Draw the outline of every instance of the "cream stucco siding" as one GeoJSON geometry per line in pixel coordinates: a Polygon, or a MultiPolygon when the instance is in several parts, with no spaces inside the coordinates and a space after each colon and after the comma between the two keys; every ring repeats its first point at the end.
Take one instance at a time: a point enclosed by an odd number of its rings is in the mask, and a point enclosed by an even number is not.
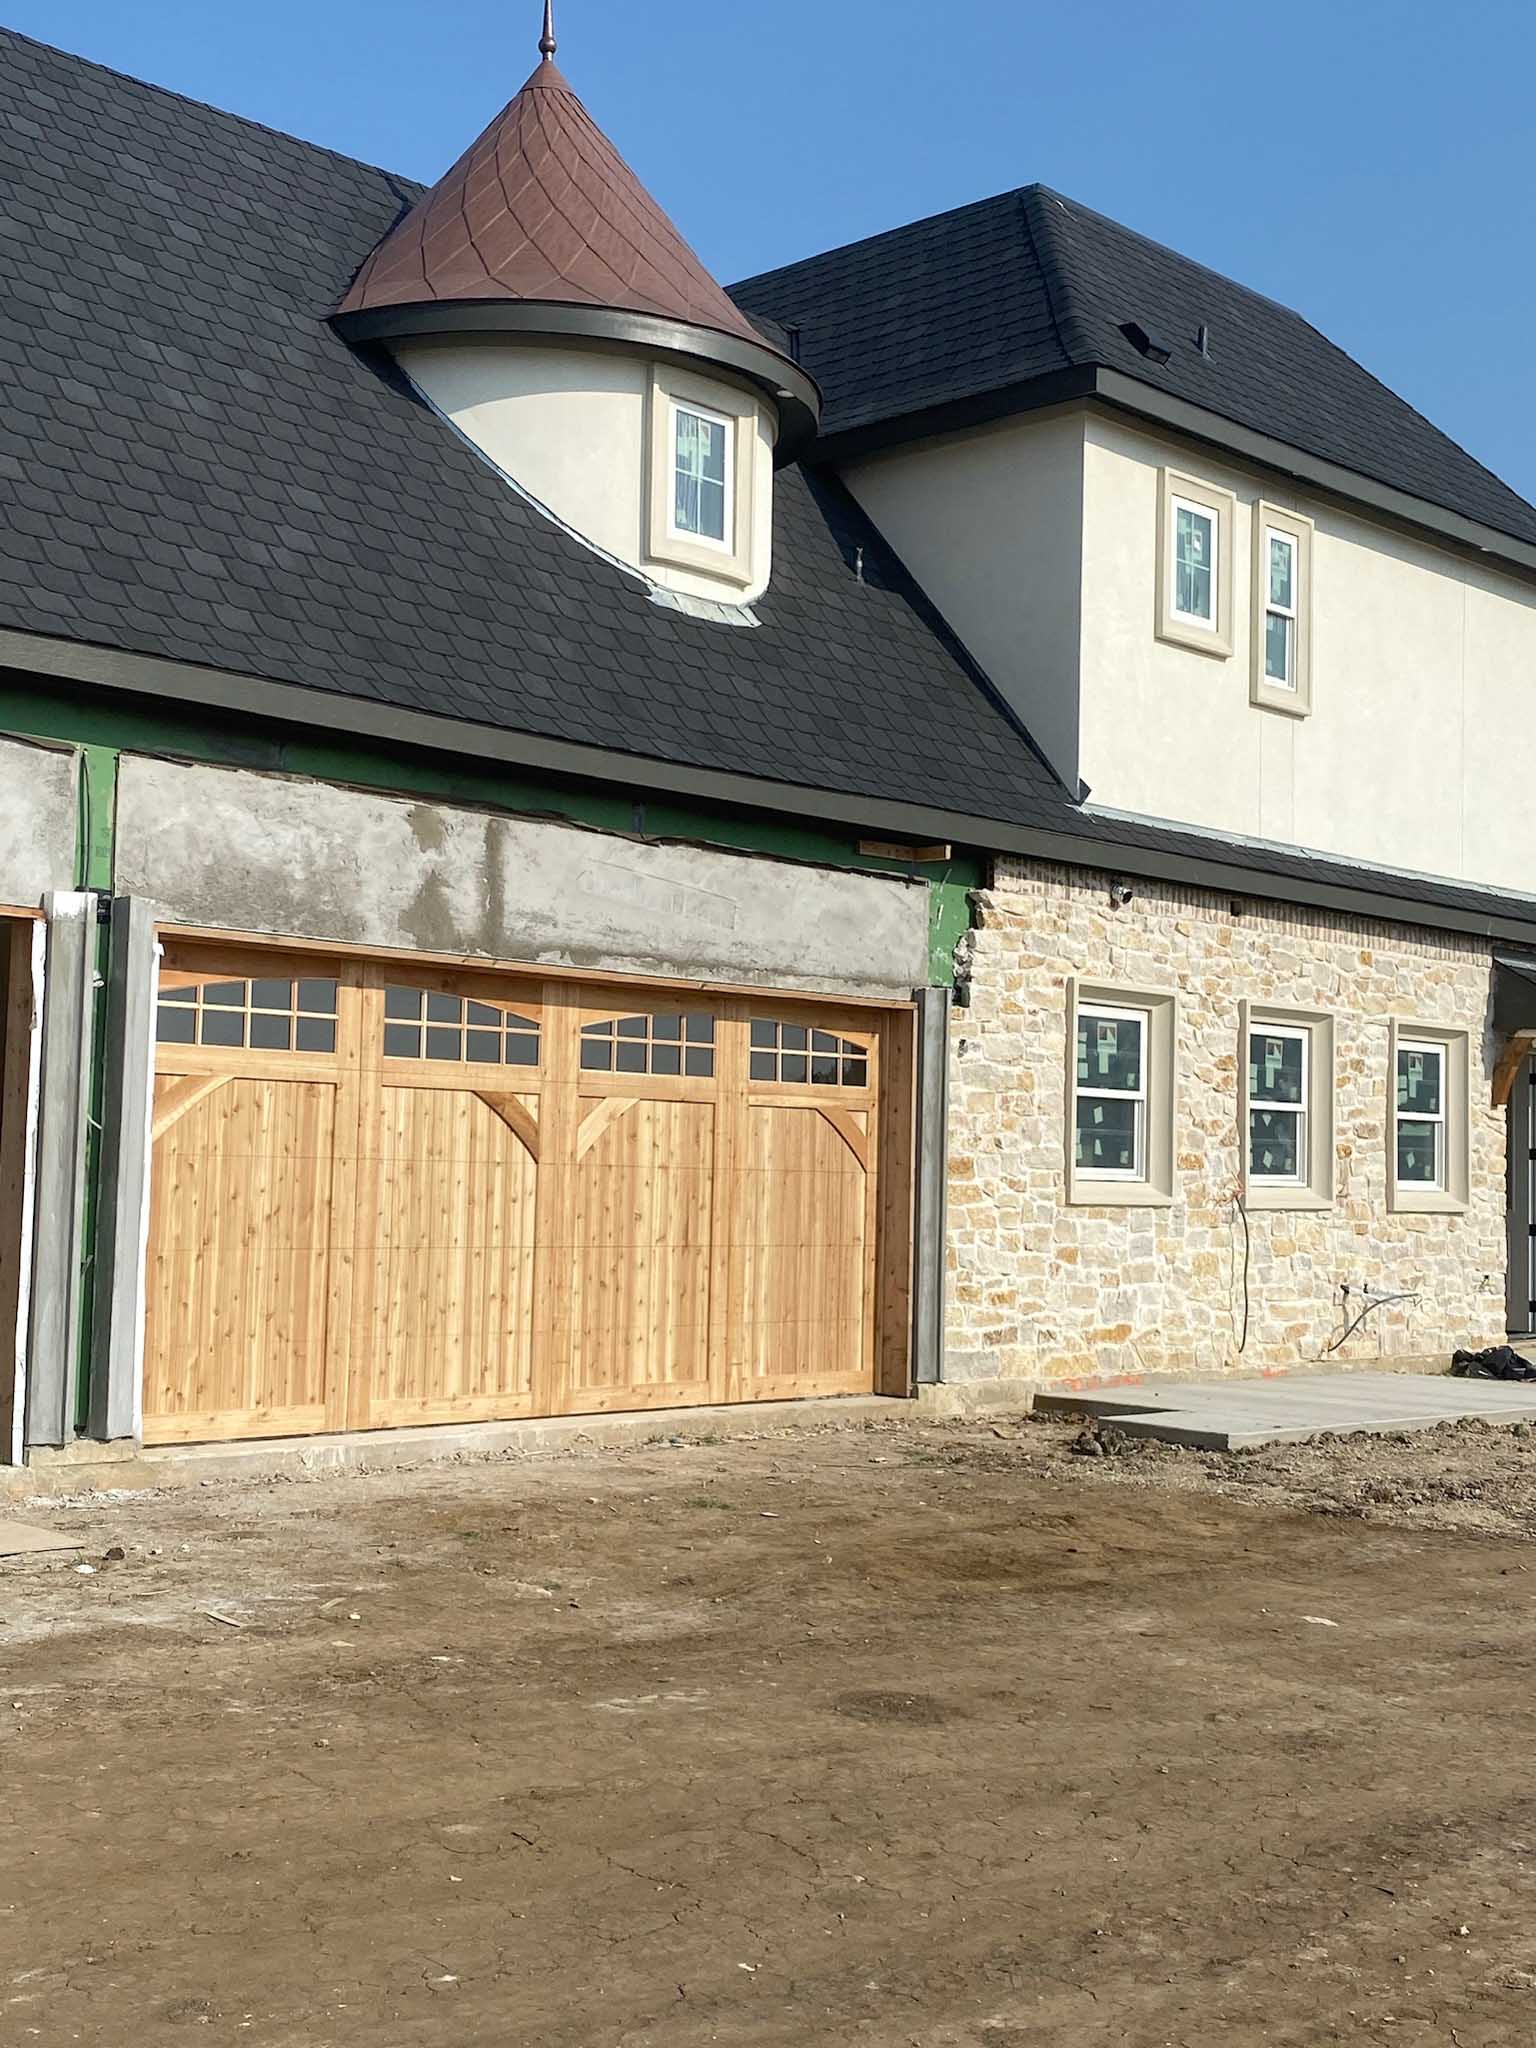
{"type": "Polygon", "coordinates": [[[1525,891],[1536,887],[1536,812],[1528,797],[1536,760],[1536,587],[1281,486],[1278,482],[1093,414],[1085,436],[1082,605],[1082,768],[1097,804],[1235,833],[1290,842],[1374,863],[1525,891]],[[1234,647],[1227,661],[1171,645],[1154,636],[1158,477],[1169,463],[1235,494],[1234,647]],[[1301,719],[1253,706],[1248,692],[1255,506],[1262,498],[1313,518],[1312,713],[1301,719]]]}
{"type": "Polygon", "coordinates": [[[1083,417],[1073,413],[983,429],[887,454],[849,467],[844,478],[863,507],[1069,784],[1078,773],[1078,704],[1082,569],[1083,417]]]}
{"type": "MultiPolygon", "coordinates": [[[[764,592],[771,574],[774,423],[766,403],[755,404],[750,573],[747,583],[656,560],[648,551],[650,365],[639,355],[521,343],[482,342],[471,345],[423,342],[398,345],[397,358],[418,389],[492,462],[581,537],[670,590],[718,601],[749,603],[764,592]]],[[[721,383],[714,399],[723,411],[740,403],[741,391],[721,383]]],[[[713,381],[690,372],[689,382],[708,398],[713,381]]]]}

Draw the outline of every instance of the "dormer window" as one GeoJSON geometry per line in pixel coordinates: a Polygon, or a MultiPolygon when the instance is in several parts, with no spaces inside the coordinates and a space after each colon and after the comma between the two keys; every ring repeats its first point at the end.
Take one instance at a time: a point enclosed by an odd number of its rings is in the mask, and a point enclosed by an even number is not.
{"type": "Polygon", "coordinates": [[[729,546],[733,423],[723,416],[671,400],[672,427],[674,502],[672,530],[675,537],[705,541],[723,547],[729,546]]]}
{"type": "Polygon", "coordinates": [[[722,380],[707,379],[671,365],[656,364],[650,373],[649,498],[645,545],[647,559],[718,581],[720,598],[732,602],[742,590],[766,581],[766,546],[754,535],[757,494],[771,488],[770,424],[758,399],[722,380]]]}

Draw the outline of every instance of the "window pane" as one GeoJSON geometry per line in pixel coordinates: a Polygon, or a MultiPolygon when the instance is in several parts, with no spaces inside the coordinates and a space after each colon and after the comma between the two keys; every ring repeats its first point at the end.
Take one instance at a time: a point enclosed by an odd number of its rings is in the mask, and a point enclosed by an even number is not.
{"type": "Polygon", "coordinates": [[[254,1049],[267,1050],[288,1050],[290,1046],[290,1019],[285,1015],[254,1013],[251,1018],[250,1044],[254,1049]]]}
{"type": "Polygon", "coordinates": [[[161,992],[159,999],[161,1003],[184,1005],[195,1005],[197,992],[194,986],[172,990],[168,989],[161,992]]]}
{"type": "Polygon", "coordinates": [[[782,1057],[780,1079],[785,1082],[804,1083],[807,1079],[808,1060],[804,1054],[787,1054],[782,1057]]]}
{"type": "Polygon", "coordinates": [[[1141,1085],[1142,1019],[1112,1018],[1087,1012],[1079,1014],[1077,1034],[1077,1067],[1080,1086],[1130,1092],[1139,1091],[1141,1085]]]}
{"type": "MultiPolygon", "coordinates": [[[[422,1013],[422,991],[399,987],[390,987],[386,989],[385,1014],[387,1019],[402,1021],[419,1021],[422,1013]]],[[[311,1004],[303,1003],[301,1007],[310,1008],[311,1004]]]]}
{"type": "Polygon", "coordinates": [[[782,1046],[786,1049],[797,1051],[804,1051],[808,1043],[808,1033],[804,1026],[785,1025],[782,1030],[781,1039],[782,1046]]]}
{"type": "Polygon", "coordinates": [[[814,1055],[811,1062],[811,1078],[813,1083],[820,1086],[839,1086],[840,1070],[840,1063],[836,1058],[823,1055],[814,1055]]]}
{"type": "Polygon", "coordinates": [[[683,1021],[681,1015],[658,1015],[652,1019],[652,1036],[654,1040],[673,1042],[681,1041],[683,1033],[683,1021]]]}
{"type": "Polygon", "coordinates": [[[681,1073],[682,1048],[680,1043],[655,1043],[651,1049],[651,1072],[656,1075],[677,1076],[681,1073]]]}
{"type": "Polygon", "coordinates": [[[750,1043],[755,1048],[773,1049],[777,1044],[777,1028],[771,1021],[755,1020],[750,1025],[750,1043]]]}
{"type": "Polygon", "coordinates": [[[685,1072],[689,1077],[712,1078],[714,1073],[714,1053],[709,1047],[689,1045],[685,1053],[685,1072]]]}
{"type": "Polygon", "coordinates": [[[860,1058],[844,1062],[843,1085],[861,1088],[867,1086],[867,1060],[860,1058]]]}
{"type": "Polygon", "coordinates": [[[456,1024],[462,1019],[462,1000],[457,996],[435,992],[428,992],[426,1014],[429,1022],[441,1024],[456,1024]]]}
{"type": "Polygon", "coordinates": [[[331,1054],[336,1050],[336,1024],[333,1018],[300,1016],[295,1025],[295,1047],[300,1052],[331,1054]]]}
{"type": "Polygon", "coordinates": [[[194,1042],[196,1017],[191,1009],[168,1009],[163,1005],[158,1009],[156,1038],[158,1042],[172,1044],[190,1044],[194,1042]]]}
{"type": "Polygon", "coordinates": [[[499,1029],[502,1021],[502,1013],[494,1006],[478,1001],[472,1000],[467,1003],[467,1017],[470,1024],[494,1030],[499,1029]]]}
{"type": "MultiPolygon", "coordinates": [[[[689,1042],[694,1044],[713,1045],[715,1031],[714,1020],[711,1016],[694,1014],[686,1018],[686,1035],[689,1042]]],[[[768,1043],[773,1043],[771,1038],[768,1043]]]]}
{"type": "Polygon", "coordinates": [[[1079,1098],[1076,1109],[1076,1160],[1078,1168],[1089,1171],[1134,1174],[1137,1170],[1137,1134],[1140,1104],[1134,1101],[1117,1101],[1100,1098],[1079,1098]]]}
{"type": "Polygon", "coordinates": [[[505,1064],[532,1067],[539,1066],[539,1048],[537,1036],[520,1033],[508,1033],[505,1043],[505,1064]]]}
{"type": "Polygon", "coordinates": [[[206,985],[203,990],[203,1002],[205,1007],[210,1006],[244,1008],[246,984],[239,982],[206,985]]]}
{"type": "Polygon", "coordinates": [[[1292,650],[1295,621],[1287,616],[1270,612],[1266,615],[1265,671],[1267,679],[1289,686],[1293,683],[1292,650]]]}
{"type": "Polygon", "coordinates": [[[1299,1034],[1275,1034],[1259,1029],[1250,1033],[1249,1066],[1249,1092],[1252,1103],[1299,1104],[1303,1102],[1304,1074],[1304,1040],[1299,1034]]]}
{"type": "Polygon", "coordinates": [[[501,1039],[499,1033],[472,1029],[467,1034],[467,1058],[472,1062],[498,1064],[501,1060],[501,1039]]]}
{"type": "Polygon", "coordinates": [[[419,1029],[408,1025],[386,1023],[384,1034],[384,1052],[386,1056],[397,1058],[419,1058],[421,1054],[421,1034],[419,1029]]]}
{"type": "Polygon", "coordinates": [[[621,1042],[617,1047],[616,1070],[621,1073],[634,1074],[641,1074],[647,1071],[647,1047],[643,1044],[621,1042]]]}
{"type": "Polygon", "coordinates": [[[1176,507],[1175,550],[1176,591],[1175,606],[1178,611],[1205,620],[1213,619],[1212,594],[1213,589],[1214,521],[1212,516],[1199,513],[1184,505],[1176,507]]]}
{"type": "Polygon", "coordinates": [[[698,487],[699,499],[697,532],[706,537],[723,542],[725,538],[725,485],[704,481],[698,487]]]}
{"type": "Polygon", "coordinates": [[[1400,1183],[1425,1186],[1438,1186],[1440,1179],[1438,1153],[1438,1144],[1441,1127],[1437,1124],[1400,1118],[1397,1125],[1397,1178],[1400,1183]]]}
{"type": "Polygon", "coordinates": [[[623,1038],[638,1038],[643,1039],[648,1036],[648,1019],[643,1016],[620,1019],[617,1026],[618,1035],[623,1038]]]}
{"type": "Polygon", "coordinates": [[[243,1010],[218,1011],[205,1009],[202,1014],[201,1042],[206,1045],[225,1047],[239,1047],[245,1044],[245,1018],[243,1010]]]}
{"type": "Polygon", "coordinates": [[[611,1072],[613,1050],[612,1043],[604,1038],[584,1039],[581,1048],[581,1068],[588,1071],[611,1072]]]}
{"type": "Polygon", "coordinates": [[[1442,1054],[1435,1048],[1399,1047],[1397,1062],[1398,1107],[1400,1111],[1438,1117],[1442,1110],[1442,1054]]]}
{"type": "Polygon", "coordinates": [[[428,1059],[455,1063],[462,1058],[462,1041],[460,1032],[456,1029],[437,1027],[426,1030],[426,1051],[428,1059]]]}
{"type": "Polygon", "coordinates": [[[270,979],[258,979],[252,982],[251,1004],[254,1009],[286,1012],[293,1007],[293,985],[291,981],[270,979]]]}
{"type": "Polygon", "coordinates": [[[777,1079],[777,1064],[775,1056],[772,1052],[753,1051],[750,1055],[749,1066],[750,1078],[757,1081],[772,1082],[777,1079]]]}
{"type": "Polygon", "coordinates": [[[337,982],[333,979],[301,979],[298,983],[298,1008],[304,1012],[335,1016],[337,1008],[337,982]]]}
{"type": "Polygon", "coordinates": [[[1294,550],[1291,542],[1273,534],[1269,537],[1269,602],[1288,611],[1294,609],[1294,550]]]}
{"type": "Polygon", "coordinates": [[[675,414],[675,488],[674,521],[678,531],[725,541],[726,518],[727,425],[678,408],[675,414]]]}
{"type": "Polygon", "coordinates": [[[1297,1181],[1302,1177],[1300,1160],[1302,1116],[1300,1111],[1272,1110],[1255,1110],[1250,1116],[1250,1177],[1257,1180],[1270,1179],[1297,1181]]]}

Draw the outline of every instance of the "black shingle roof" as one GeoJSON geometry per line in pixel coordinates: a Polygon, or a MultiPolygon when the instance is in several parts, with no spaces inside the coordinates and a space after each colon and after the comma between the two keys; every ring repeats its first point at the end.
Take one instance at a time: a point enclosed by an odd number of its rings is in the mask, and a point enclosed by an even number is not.
{"type": "Polygon", "coordinates": [[[574,743],[870,797],[1025,817],[1061,804],[1061,788],[837,482],[786,470],[776,484],[775,575],[756,630],[705,622],[657,607],[640,583],[592,553],[510,489],[388,369],[345,346],[325,318],[354,272],[417,189],[390,175],[0,31],[0,626],[130,650],[574,743]]]}
{"type": "Polygon", "coordinates": [[[1536,543],[1536,509],[1328,340],[1298,314],[1039,185],[1032,185],[741,282],[731,292],[742,308],[800,328],[800,360],[824,388],[823,435],[865,428],[1072,369],[1110,369],[1256,432],[1527,542],[1536,543]],[[1172,349],[1166,366],[1149,361],[1120,329],[1137,321],[1172,349]],[[1210,329],[1210,355],[1201,355],[1195,338],[1201,324],[1210,329]]]}

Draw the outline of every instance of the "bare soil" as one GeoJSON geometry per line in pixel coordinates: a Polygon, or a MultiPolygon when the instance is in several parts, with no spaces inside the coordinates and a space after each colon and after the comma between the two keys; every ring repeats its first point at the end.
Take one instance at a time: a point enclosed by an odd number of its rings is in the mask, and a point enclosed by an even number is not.
{"type": "Polygon", "coordinates": [[[33,1505],[25,1517],[80,1533],[80,1555],[0,1564],[0,2044],[252,2043],[252,2048],[677,2048],[750,2043],[756,2048],[1246,2048],[1337,2043],[1502,2048],[1536,2039],[1536,1545],[1536,1437],[1474,1427],[1233,1458],[1156,1449],[1075,1451],[1076,1427],[902,1421],[702,1443],[395,1474],[33,1505]]]}

